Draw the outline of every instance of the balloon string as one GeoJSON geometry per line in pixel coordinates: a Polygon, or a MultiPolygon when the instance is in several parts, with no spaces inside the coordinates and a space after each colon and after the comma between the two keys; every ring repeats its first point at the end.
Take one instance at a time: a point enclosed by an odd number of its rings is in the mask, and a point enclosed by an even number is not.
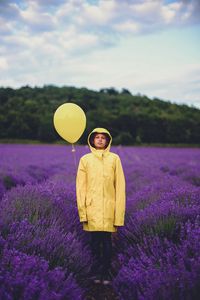
{"type": "Polygon", "coordinates": [[[75,169],[77,169],[77,165],[76,156],[76,152],[75,154],[76,151],[73,143],[72,145],[72,150],[74,161],[75,169]]]}

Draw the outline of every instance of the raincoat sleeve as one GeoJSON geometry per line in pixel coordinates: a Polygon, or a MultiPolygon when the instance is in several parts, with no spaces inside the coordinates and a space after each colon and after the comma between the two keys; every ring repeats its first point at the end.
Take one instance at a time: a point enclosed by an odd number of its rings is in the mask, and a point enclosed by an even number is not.
{"type": "Polygon", "coordinates": [[[86,170],[84,164],[83,159],[81,158],[79,163],[76,180],[76,190],[77,204],[80,221],[80,222],[84,222],[87,221],[86,210],[86,205],[85,201],[86,197],[86,170]]]}
{"type": "Polygon", "coordinates": [[[116,161],[115,186],[115,201],[116,199],[115,208],[115,213],[114,226],[123,226],[124,224],[125,207],[126,203],[125,186],[125,179],[123,170],[120,158],[118,157],[116,161]]]}

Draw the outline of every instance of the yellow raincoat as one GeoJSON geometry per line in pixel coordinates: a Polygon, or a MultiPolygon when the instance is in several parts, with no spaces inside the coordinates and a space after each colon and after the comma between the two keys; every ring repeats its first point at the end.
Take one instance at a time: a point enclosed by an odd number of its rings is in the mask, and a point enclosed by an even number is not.
{"type": "Polygon", "coordinates": [[[125,204],[125,180],[120,158],[117,154],[110,152],[110,148],[112,140],[110,133],[105,128],[96,128],[88,135],[88,142],[91,152],[81,157],[78,168],[76,182],[76,187],[77,203],[80,222],[83,222],[83,230],[90,231],[100,231],[117,232],[117,226],[124,226],[125,204]],[[102,150],[98,150],[91,146],[89,139],[93,132],[102,133],[107,133],[110,137],[110,142],[106,149],[102,150]]]}

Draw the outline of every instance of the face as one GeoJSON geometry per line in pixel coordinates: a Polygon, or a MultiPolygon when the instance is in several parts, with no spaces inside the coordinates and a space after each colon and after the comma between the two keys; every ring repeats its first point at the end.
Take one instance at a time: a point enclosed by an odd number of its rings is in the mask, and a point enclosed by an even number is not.
{"type": "Polygon", "coordinates": [[[96,134],[94,138],[94,142],[95,148],[99,150],[104,149],[105,149],[106,143],[106,138],[104,134],[99,133],[97,134],[96,134]]]}

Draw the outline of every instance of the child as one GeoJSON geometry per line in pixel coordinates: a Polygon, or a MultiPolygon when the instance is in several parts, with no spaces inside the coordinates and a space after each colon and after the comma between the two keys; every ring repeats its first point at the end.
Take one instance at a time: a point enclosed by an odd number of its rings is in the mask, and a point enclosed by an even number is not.
{"type": "Polygon", "coordinates": [[[124,226],[125,204],[125,182],[124,175],[120,159],[117,154],[110,152],[110,148],[112,140],[110,133],[105,128],[96,128],[88,135],[88,142],[91,152],[81,157],[78,168],[76,182],[77,203],[80,220],[83,224],[83,230],[91,232],[91,249],[95,260],[90,272],[94,275],[94,282],[99,283],[101,282],[106,285],[110,283],[110,273],[112,250],[111,232],[117,232],[117,226],[124,226]]]}

